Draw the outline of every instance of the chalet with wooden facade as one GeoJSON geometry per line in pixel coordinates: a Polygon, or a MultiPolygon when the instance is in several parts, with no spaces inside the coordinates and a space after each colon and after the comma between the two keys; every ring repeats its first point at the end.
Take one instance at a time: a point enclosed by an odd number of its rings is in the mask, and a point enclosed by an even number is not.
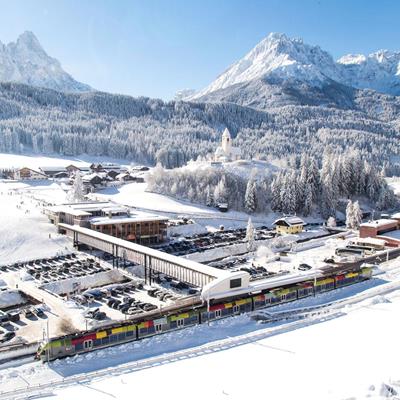
{"type": "Polygon", "coordinates": [[[49,178],[44,173],[32,169],[30,168],[24,167],[18,169],[14,171],[13,176],[14,179],[19,180],[43,180],[49,178]]]}
{"type": "Polygon", "coordinates": [[[283,217],[276,220],[273,224],[274,226],[275,224],[276,232],[279,234],[294,234],[302,232],[304,228],[305,222],[300,218],[296,216],[286,216],[288,217],[283,217]]]}

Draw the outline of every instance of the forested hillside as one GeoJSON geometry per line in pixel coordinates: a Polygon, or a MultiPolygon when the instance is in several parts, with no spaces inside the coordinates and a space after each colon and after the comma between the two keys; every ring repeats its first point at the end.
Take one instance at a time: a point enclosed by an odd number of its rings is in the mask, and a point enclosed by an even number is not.
{"type": "Polygon", "coordinates": [[[227,126],[234,138],[235,145],[241,147],[243,158],[285,159],[305,152],[316,157],[320,164],[323,151],[329,146],[334,154],[353,147],[359,149],[363,157],[375,164],[381,165],[393,155],[399,155],[400,125],[398,119],[398,98],[365,91],[358,98],[358,110],[300,105],[289,105],[264,111],[229,103],[214,103],[164,102],[158,99],[140,98],[96,92],[80,94],[70,94],[13,83],[1,83],[0,88],[0,152],[19,152],[26,150],[43,153],[104,155],[153,164],[159,161],[166,167],[179,166],[191,159],[206,155],[214,151],[223,129],[227,126]]]}

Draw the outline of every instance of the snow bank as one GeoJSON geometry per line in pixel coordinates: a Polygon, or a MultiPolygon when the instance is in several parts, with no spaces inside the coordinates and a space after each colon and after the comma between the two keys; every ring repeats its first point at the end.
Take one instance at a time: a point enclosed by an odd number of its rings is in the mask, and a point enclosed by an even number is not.
{"type": "Polygon", "coordinates": [[[0,291],[0,309],[2,308],[6,308],[18,305],[23,304],[27,301],[26,300],[22,294],[17,290],[8,290],[4,291],[0,291]]]}

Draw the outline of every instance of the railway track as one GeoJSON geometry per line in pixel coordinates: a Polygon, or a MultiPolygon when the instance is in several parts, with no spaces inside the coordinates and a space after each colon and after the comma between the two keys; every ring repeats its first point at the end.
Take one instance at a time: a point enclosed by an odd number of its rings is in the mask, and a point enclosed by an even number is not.
{"type": "Polygon", "coordinates": [[[286,320],[290,322],[276,326],[272,326],[242,335],[227,338],[203,345],[127,363],[119,366],[106,368],[102,370],[78,374],[68,377],[62,377],[40,384],[30,385],[28,381],[23,387],[7,391],[0,391],[0,399],[25,399],[29,396],[50,395],[55,388],[60,388],[74,384],[87,384],[96,379],[111,375],[117,375],[128,372],[132,372],[188,358],[204,355],[260,340],[317,323],[338,317],[345,314],[343,308],[348,305],[355,305],[375,296],[388,294],[400,288],[400,280],[369,289],[367,292],[356,294],[351,297],[329,302],[324,304],[276,312],[275,313],[258,311],[257,314],[263,314],[266,318],[262,323],[275,322],[286,320]]]}

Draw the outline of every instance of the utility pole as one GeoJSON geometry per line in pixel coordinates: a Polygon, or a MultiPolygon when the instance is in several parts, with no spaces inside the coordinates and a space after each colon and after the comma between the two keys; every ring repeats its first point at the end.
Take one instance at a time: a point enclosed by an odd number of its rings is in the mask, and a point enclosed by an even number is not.
{"type": "Polygon", "coordinates": [[[47,362],[49,362],[49,358],[50,354],[49,355],[50,350],[49,343],[50,343],[49,330],[49,318],[47,318],[47,343],[46,348],[47,362]]]}

